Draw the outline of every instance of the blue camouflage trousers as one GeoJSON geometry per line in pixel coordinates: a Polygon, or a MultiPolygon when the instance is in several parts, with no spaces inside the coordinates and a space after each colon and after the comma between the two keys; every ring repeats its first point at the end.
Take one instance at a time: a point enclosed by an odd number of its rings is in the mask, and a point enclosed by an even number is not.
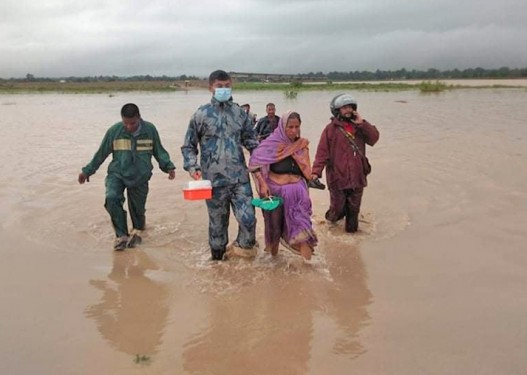
{"type": "Polygon", "coordinates": [[[256,224],[255,211],[254,207],[251,203],[252,197],[252,191],[250,182],[218,187],[214,187],[212,198],[206,201],[209,218],[209,244],[212,254],[224,254],[228,241],[228,230],[231,206],[238,225],[238,232],[236,240],[239,247],[246,248],[252,248],[255,244],[255,228],[256,224]]]}

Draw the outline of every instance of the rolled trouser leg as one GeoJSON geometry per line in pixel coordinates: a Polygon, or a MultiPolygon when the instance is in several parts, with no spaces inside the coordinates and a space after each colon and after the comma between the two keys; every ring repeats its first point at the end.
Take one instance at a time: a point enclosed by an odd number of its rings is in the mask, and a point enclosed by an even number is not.
{"type": "Polygon", "coordinates": [[[124,193],[125,185],[120,179],[112,175],[107,175],[105,182],[106,191],[105,194],[105,207],[110,216],[113,227],[115,231],[116,237],[128,236],[127,217],[127,213],[123,208],[123,204],[125,200],[124,193]]]}
{"type": "Polygon", "coordinates": [[[147,182],[136,187],[131,188],[127,188],[128,206],[133,226],[133,228],[139,230],[143,230],[145,226],[145,207],[148,193],[149,189],[148,182],[147,182]]]}
{"type": "Polygon", "coordinates": [[[213,190],[213,194],[212,198],[206,201],[209,218],[209,244],[213,261],[214,260],[222,260],[225,253],[228,240],[228,230],[230,210],[230,203],[228,187],[215,187],[213,190]]]}

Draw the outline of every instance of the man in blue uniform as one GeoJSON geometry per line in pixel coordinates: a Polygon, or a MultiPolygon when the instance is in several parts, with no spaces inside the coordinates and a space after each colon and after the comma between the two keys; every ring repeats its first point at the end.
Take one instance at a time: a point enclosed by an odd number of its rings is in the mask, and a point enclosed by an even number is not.
{"type": "Polygon", "coordinates": [[[213,95],[211,102],[201,106],[192,116],[181,148],[184,160],[184,168],[194,180],[202,178],[212,181],[213,193],[212,199],[206,201],[209,219],[209,244],[213,260],[223,260],[227,249],[229,216],[231,207],[239,225],[237,237],[233,245],[249,255],[255,255],[255,210],[251,203],[252,193],[249,175],[243,151],[243,147],[250,151],[257,147],[258,143],[250,117],[232,98],[232,81],[230,75],[222,70],[216,70],[209,75],[209,90],[213,95]],[[201,156],[198,162],[198,152],[201,156]]]}

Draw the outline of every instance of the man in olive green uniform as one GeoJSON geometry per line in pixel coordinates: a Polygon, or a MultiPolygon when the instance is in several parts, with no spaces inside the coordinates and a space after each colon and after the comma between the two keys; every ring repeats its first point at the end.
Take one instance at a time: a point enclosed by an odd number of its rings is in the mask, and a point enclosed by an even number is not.
{"type": "Polygon", "coordinates": [[[148,191],[148,183],[152,175],[152,155],[158,161],[160,169],[169,175],[170,180],[175,179],[175,166],[171,161],[168,153],[163,147],[157,130],[153,124],[145,121],[141,117],[137,105],[130,103],[122,106],[121,113],[122,121],[115,124],[108,129],[98,150],[89,164],[84,167],[78,177],[79,184],[89,181],[89,177],[94,174],[107,157],[112,153],[112,160],[108,167],[108,172],[105,182],[106,190],[105,207],[109,214],[116,234],[114,250],[123,250],[127,247],[134,247],[141,242],[140,232],[145,228],[145,207],[148,191]],[[128,231],[127,214],[123,208],[125,188],[127,192],[128,206],[133,226],[131,237],[128,231]]]}

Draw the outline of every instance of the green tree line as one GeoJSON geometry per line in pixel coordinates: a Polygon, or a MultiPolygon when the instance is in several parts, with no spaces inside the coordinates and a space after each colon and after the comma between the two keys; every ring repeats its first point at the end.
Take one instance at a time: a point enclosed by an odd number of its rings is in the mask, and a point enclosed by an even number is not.
{"type": "Polygon", "coordinates": [[[79,77],[75,76],[48,78],[50,77],[37,77],[34,75],[29,73],[23,78],[12,78],[2,81],[12,81],[19,82],[23,81],[28,82],[57,82],[61,81],[76,82],[116,82],[120,81],[127,82],[140,82],[149,81],[153,82],[158,81],[175,81],[196,80],[201,79],[192,75],[166,76],[168,75],[157,76],[145,75],[123,76],[102,76],[104,75],[96,76],[87,76],[79,77]]]}
{"type": "MultiPolygon", "coordinates": [[[[401,69],[392,71],[378,70],[374,72],[369,71],[329,72],[327,78],[334,81],[342,80],[345,81],[359,81],[382,80],[415,80],[460,79],[502,79],[507,78],[511,79],[518,78],[527,78],[527,67],[511,69],[507,67],[503,67],[496,69],[486,69],[479,67],[461,70],[457,69],[449,70],[440,70],[431,68],[427,70],[411,70],[401,69]]],[[[316,73],[309,73],[314,75],[316,73]]]]}
{"type": "MultiPolygon", "coordinates": [[[[478,67],[461,70],[457,69],[449,70],[440,70],[432,68],[425,70],[408,70],[404,68],[397,70],[355,71],[344,72],[334,71],[327,73],[320,72],[300,73],[293,75],[287,75],[289,81],[292,76],[294,81],[362,81],[407,80],[428,80],[451,79],[502,79],[527,78],[527,67],[523,68],[513,68],[503,67],[496,69],[486,69],[478,67]]],[[[55,78],[38,77],[29,73],[23,78],[0,79],[0,81],[31,82],[56,82],[64,80],[70,82],[88,82],[145,81],[169,81],[202,80],[206,78],[191,75],[167,76],[168,75],[157,76],[147,75],[121,76],[95,76],[75,77],[75,76],[55,78]]]]}

